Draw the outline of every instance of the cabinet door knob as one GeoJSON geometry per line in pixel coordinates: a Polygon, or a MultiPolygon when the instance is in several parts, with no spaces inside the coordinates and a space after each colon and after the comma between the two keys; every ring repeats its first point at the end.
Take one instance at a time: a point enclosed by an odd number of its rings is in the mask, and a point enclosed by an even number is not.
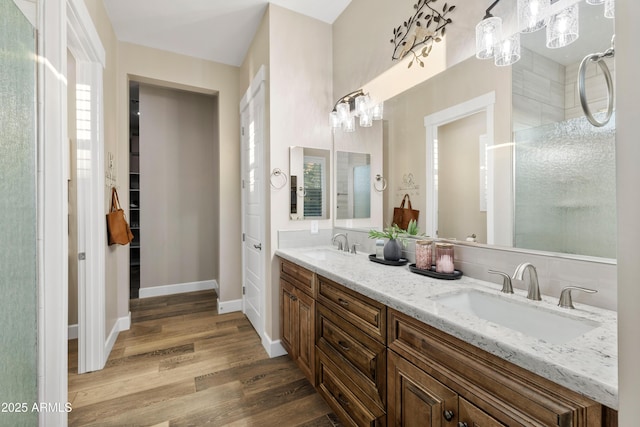
{"type": "Polygon", "coordinates": [[[349,406],[350,403],[349,402],[344,396],[342,393],[339,393],[337,397],[337,399],[342,406],[345,407],[349,406]]]}
{"type": "Polygon", "coordinates": [[[446,421],[451,421],[454,417],[454,412],[450,410],[445,410],[443,413],[443,415],[446,421]]]}
{"type": "Polygon", "coordinates": [[[339,304],[343,306],[343,307],[347,307],[349,306],[349,302],[341,298],[338,299],[339,304]]]}
{"type": "Polygon", "coordinates": [[[295,296],[293,294],[291,297],[291,300],[295,302],[296,301],[299,299],[295,296]]]}
{"type": "Polygon", "coordinates": [[[458,425],[458,427],[468,427],[468,424],[465,422],[459,422],[458,425]]]}
{"type": "Polygon", "coordinates": [[[348,352],[350,349],[350,347],[347,342],[343,341],[338,341],[338,344],[343,350],[348,352]]]}

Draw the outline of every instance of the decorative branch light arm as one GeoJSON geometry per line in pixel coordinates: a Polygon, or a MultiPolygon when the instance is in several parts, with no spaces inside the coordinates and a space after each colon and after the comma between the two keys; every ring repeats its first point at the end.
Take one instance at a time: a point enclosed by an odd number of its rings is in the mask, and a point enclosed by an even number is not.
{"type": "Polygon", "coordinates": [[[389,41],[395,46],[392,55],[392,60],[399,60],[411,52],[415,55],[408,65],[410,68],[415,61],[424,67],[424,62],[419,58],[427,57],[431,50],[433,42],[440,42],[445,32],[445,27],[453,21],[445,16],[455,9],[456,6],[445,3],[441,11],[434,8],[431,4],[438,0],[420,0],[414,5],[415,13],[410,18],[401,25],[393,29],[393,38],[389,41]],[[426,45],[420,53],[416,53],[414,49],[422,45],[426,45]],[[436,25],[435,29],[429,29],[434,22],[436,25]]]}

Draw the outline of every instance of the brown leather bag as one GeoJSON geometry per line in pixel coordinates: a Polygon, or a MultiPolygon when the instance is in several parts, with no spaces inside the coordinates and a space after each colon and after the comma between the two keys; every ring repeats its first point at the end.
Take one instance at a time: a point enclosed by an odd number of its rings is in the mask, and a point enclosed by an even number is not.
{"type": "Polygon", "coordinates": [[[419,210],[413,210],[410,199],[409,194],[405,194],[402,200],[400,207],[394,208],[393,219],[393,224],[397,225],[401,230],[407,230],[409,222],[412,220],[418,221],[419,214],[419,210]],[[408,202],[408,206],[405,209],[405,202],[408,202]]]}
{"type": "Polygon", "coordinates": [[[112,196],[110,212],[106,215],[108,238],[108,244],[111,245],[116,244],[125,245],[131,242],[134,237],[126,220],[126,217],[124,211],[120,206],[117,192],[114,186],[112,189],[112,196]]]}

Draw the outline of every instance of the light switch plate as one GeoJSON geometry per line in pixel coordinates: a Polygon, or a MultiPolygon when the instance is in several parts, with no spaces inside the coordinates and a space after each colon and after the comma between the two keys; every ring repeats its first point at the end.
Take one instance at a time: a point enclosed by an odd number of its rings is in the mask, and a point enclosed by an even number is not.
{"type": "Polygon", "coordinates": [[[318,234],[319,230],[319,225],[317,220],[312,220],[311,223],[311,234],[318,234]]]}

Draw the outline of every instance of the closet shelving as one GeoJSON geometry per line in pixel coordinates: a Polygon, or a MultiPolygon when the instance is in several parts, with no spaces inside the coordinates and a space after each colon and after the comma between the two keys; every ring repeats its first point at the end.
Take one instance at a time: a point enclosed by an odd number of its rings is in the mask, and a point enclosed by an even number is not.
{"type": "Polygon", "coordinates": [[[130,253],[130,299],[139,298],[140,278],[140,263],[141,239],[140,204],[141,200],[140,193],[140,160],[139,127],[139,101],[138,96],[139,92],[137,83],[131,81],[130,86],[130,133],[129,156],[129,222],[134,238],[129,247],[130,253]]]}

